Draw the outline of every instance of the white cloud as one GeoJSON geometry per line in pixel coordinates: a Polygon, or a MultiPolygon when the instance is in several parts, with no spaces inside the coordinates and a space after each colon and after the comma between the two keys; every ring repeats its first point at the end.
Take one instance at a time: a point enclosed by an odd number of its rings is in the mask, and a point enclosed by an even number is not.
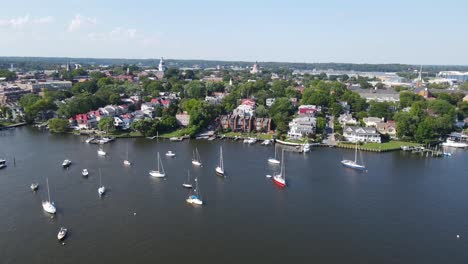
{"type": "Polygon", "coordinates": [[[89,25],[93,25],[97,23],[97,22],[96,18],[85,17],[80,15],[81,14],[77,14],[72,20],[69,25],[68,27],[68,31],[71,32],[75,32],[79,30],[83,27],[89,25]]]}
{"type": "Polygon", "coordinates": [[[55,22],[55,18],[51,16],[44,16],[46,17],[42,17],[34,19],[33,22],[35,24],[49,24],[55,22]]]}
{"type": "Polygon", "coordinates": [[[21,28],[27,24],[29,23],[30,19],[29,20],[29,15],[24,15],[26,16],[12,18],[10,19],[4,20],[0,20],[0,26],[5,26],[15,28],[21,28]]]}

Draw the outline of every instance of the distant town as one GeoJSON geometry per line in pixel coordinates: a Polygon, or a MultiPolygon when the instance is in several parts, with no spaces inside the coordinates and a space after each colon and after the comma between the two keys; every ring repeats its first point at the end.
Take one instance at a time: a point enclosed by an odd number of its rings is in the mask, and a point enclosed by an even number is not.
{"type": "Polygon", "coordinates": [[[32,63],[26,59],[22,61],[16,60],[0,70],[0,130],[30,123],[48,129],[53,133],[95,134],[118,137],[161,137],[172,138],[221,136],[225,137],[270,140],[274,139],[293,144],[326,144],[332,146],[360,143],[366,147],[380,150],[394,149],[413,144],[432,145],[445,141],[466,143],[468,122],[468,72],[458,71],[446,65],[447,70],[433,71],[438,67],[388,67],[399,71],[386,71],[386,67],[368,65],[369,69],[385,69],[381,71],[344,70],[340,67],[326,70],[263,65],[262,63],[219,65],[212,67],[202,67],[198,64],[178,66],[175,62],[168,66],[163,58],[146,64],[96,64],[84,61],[75,62],[71,59],[62,63],[37,61],[32,63]]]}

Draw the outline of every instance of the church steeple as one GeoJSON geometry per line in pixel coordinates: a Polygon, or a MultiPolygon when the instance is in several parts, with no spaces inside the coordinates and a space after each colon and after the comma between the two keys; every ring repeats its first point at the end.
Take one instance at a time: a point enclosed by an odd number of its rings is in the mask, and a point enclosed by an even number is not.
{"type": "Polygon", "coordinates": [[[163,57],[161,57],[158,68],[159,71],[164,72],[166,70],[165,63],[163,57]]]}

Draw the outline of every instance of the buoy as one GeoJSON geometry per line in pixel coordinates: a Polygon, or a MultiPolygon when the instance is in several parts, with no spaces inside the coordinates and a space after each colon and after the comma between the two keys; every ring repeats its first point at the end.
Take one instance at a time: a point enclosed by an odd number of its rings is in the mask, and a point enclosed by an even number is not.
{"type": "Polygon", "coordinates": [[[62,242],[62,245],[65,245],[65,242],[62,242]]]}
{"type": "Polygon", "coordinates": [[[136,216],[136,212],[134,212],[134,216],[136,216]]]}
{"type": "Polygon", "coordinates": [[[457,238],[460,238],[460,235],[457,235],[457,238]]]}

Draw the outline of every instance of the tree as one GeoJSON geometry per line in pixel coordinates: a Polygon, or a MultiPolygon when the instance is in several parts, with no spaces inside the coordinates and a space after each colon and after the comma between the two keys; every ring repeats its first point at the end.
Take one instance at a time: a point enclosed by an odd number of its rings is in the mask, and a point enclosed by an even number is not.
{"type": "Polygon", "coordinates": [[[459,85],[459,88],[466,91],[468,90],[468,81],[464,82],[463,83],[459,85]]]}
{"type": "Polygon", "coordinates": [[[189,82],[186,86],[185,84],[185,92],[188,98],[202,98],[206,95],[205,91],[205,87],[203,82],[197,80],[189,82]]]}
{"type": "Polygon", "coordinates": [[[317,121],[316,130],[317,134],[323,133],[325,130],[327,123],[326,119],[323,117],[317,117],[317,121]]]}
{"type": "Polygon", "coordinates": [[[402,108],[411,107],[414,102],[419,101],[424,101],[424,99],[423,97],[412,92],[401,92],[400,95],[400,107],[402,108]]]}
{"type": "Polygon", "coordinates": [[[53,118],[48,121],[49,130],[53,133],[63,133],[67,132],[69,128],[69,124],[68,120],[60,118],[53,118]]]}
{"type": "Polygon", "coordinates": [[[382,118],[382,117],[388,120],[392,119],[393,115],[393,112],[391,108],[391,104],[387,102],[376,102],[372,101],[374,102],[370,102],[369,116],[382,118]]]}
{"type": "Polygon", "coordinates": [[[16,73],[8,70],[4,70],[0,69],[0,78],[3,77],[7,78],[6,79],[6,81],[12,81],[16,79],[16,73]]]}
{"type": "Polygon", "coordinates": [[[293,113],[294,112],[294,108],[288,98],[277,98],[275,102],[271,107],[270,110],[270,115],[276,127],[277,133],[278,135],[285,134],[288,130],[289,129],[288,124],[290,117],[293,113]]]}
{"type": "Polygon", "coordinates": [[[101,118],[99,122],[98,127],[101,131],[112,132],[114,132],[116,129],[114,125],[114,118],[110,117],[103,117],[105,118],[101,118]]]}
{"type": "Polygon", "coordinates": [[[268,111],[264,105],[259,105],[256,109],[255,111],[256,115],[256,116],[261,118],[264,117],[268,117],[268,111]]]}

